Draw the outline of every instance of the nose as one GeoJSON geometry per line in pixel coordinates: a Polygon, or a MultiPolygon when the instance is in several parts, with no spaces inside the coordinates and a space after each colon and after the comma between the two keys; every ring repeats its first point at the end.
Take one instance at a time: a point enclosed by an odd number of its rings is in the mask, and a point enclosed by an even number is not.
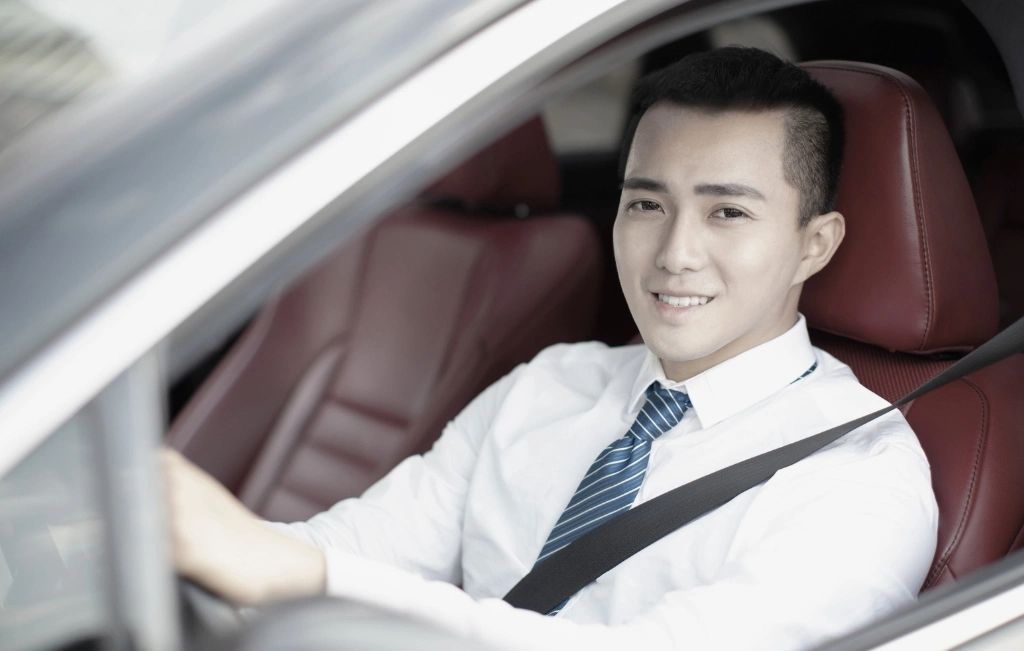
{"type": "Polygon", "coordinates": [[[673,274],[679,274],[685,271],[697,271],[704,267],[706,260],[706,253],[702,236],[701,222],[699,217],[678,212],[667,224],[667,231],[664,235],[656,260],[657,266],[673,274]]]}

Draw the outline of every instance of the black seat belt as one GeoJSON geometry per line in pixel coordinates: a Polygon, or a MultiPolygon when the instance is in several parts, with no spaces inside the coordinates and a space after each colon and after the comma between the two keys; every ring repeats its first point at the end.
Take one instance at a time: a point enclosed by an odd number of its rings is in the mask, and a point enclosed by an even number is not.
{"type": "Polygon", "coordinates": [[[1024,317],[988,341],[889,406],[828,430],[748,459],[690,482],[628,510],[580,537],[533,569],[510,590],[503,599],[515,607],[546,613],[625,560],[660,539],[699,517],[727,503],[740,494],[770,479],[777,471],[801,460],[853,430],[937,388],[1024,350],[1024,317]]]}

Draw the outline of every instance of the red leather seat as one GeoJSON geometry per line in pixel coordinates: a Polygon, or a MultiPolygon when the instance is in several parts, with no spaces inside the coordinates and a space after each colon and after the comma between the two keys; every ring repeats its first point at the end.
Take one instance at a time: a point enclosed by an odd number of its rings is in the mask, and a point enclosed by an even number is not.
{"type": "MultiPolygon", "coordinates": [[[[847,237],[829,266],[806,284],[801,303],[816,344],[850,365],[862,383],[891,402],[951,363],[943,353],[968,351],[997,333],[999,316],[996,280],[982,225],[954,146],[934,105],[918,84],[899,72],[873,65],[823,60],[801,66],[834,91],[847,110],[847,145],[836,208],[846,216],[847,237]]],[[[924,589],[953,580],[1024,546],[1024,356],[1019,355],[935,391],[913,402],[904,412],[929,457],[940,514],[937,552],[924,589]]]]}
{"type": "Polygon", "coordinates": [[[1006,326],[1024,316],[1024,267],[1019,263],[1024,257],[1024,147],[995,152],[985,160],[975,179],[974,189],[975,196],[985,229],[995,267],[1001,301],[1001,325],[1006,326]]]}
{"type": "Polygon", "coordinates": [[[589,337],[593,324],[599,284],[599,247],[594,230],[584,218],[568,215],[535,216],[556,210],[560,192],[558,168],[539,120],[532,120],[488,148],[435,184],[428,193],[449,203],[419,201],[400,210],[316,267],[286,292],[268,302],[231,351],[173,424],[167,440],[232,490],[254,511],[272,520],[303,520],[343,498],[357,495],[406,456],[428,449],[449,419],[487,385],[549,344],[589,337]],[[522,215],[528,205],[531,216],[524,219],[506,216],[513,210],[522,215]]]}

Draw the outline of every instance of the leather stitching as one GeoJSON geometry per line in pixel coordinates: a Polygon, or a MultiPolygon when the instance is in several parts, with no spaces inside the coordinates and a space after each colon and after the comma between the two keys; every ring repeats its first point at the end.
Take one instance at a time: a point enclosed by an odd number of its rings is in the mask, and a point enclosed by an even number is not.
{"type": "Polygon", "coordinates": [[[320,401],[320,405],[329,404],[342,409],[350,411],[366,419],[379,421],[397,430],[404,430],[410,426],[411,421],[403,416],[391,413],[383,409],[364,404],[356,400],[326,392],[320,401]]]}
{"type": "Polygon", "coordinates": [[[958,381],[965,383],[972,389],[978,397],[981,407],[981,426],[974,457],[974,462],[969,482],[966,503],[963,509],[955,532],[942,556],[935,564],[924,584],[923,589],[932,586],[948,563],[952,555],[958,548],[963,531],[973,505],[974,492],[977,484],[979,466],[987,438],[988,420],[988,405],[985,396],[977,386],[967,378],[962,378],[958,381]]]}
{"type": "MultiPolygon", "coordinates": [[[[377,472],[382,464],[382,460],[359,454],[343,447],[333,445],[327,441],[311,438],[303,445],[306,449],[319,455],[326,455],[338,460],[345,464],[364,470],[368,473],[377,472]]],[[[277,484],[283,484],[285,481],[278,481],[277,484]]],[[[379,447],[375,451],[380,452],[379,447]]],[[[381,455],[386,457],[389,455],[381,455]]]]}
{"type": "Polygon", "coordinates": [[[267,503],[274,497],[275,493],[282,493],[291,498],[296,500],[300,500],[312,506],[313,513],[317,513],[326,509],[331,504],[326,504],[320,497],[311,495],[307,492],[299,488],[288,486],[282,482],[277,484],[272,492],[268,494],[267,503]]]}
{"type": "Polygon", "coordinates": [[[927,304],[926,321],[921,341],[917,350],[924,351],[931,330],[934,310],[933,285],[926,227],[924,217],[923,195],[920,182],[916,122],[912,105],[900,81],[891,75],[875,70],[863,70],[838,66],[814,65],[805,67],[805,69],[823,69],[874,76],[889,82],[897,89],[904,103],[907,128],[909,137],[909,151],[915,211],[915,219],[917,223],[924,276],[925,293],[927,304]]]}

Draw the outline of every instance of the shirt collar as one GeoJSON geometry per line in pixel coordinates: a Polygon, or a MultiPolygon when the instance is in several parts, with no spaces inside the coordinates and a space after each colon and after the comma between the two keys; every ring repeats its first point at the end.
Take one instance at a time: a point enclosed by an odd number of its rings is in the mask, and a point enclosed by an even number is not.
{"type": "Polygon", "coordinates": [[[768,397],[790,384],[810,368],[816,361],[810,341],[804,316],[799,314],[797,323],[782,335],[731,358],[700,374],[682,382],[669,381],[665,376],[661,362],[649,349],[633,386],[627,408],[629,414],[638,411],[643,405],[646,389],[656,380],[666,388],[687,393],[703,428],[710,427],[768,397]]]}

